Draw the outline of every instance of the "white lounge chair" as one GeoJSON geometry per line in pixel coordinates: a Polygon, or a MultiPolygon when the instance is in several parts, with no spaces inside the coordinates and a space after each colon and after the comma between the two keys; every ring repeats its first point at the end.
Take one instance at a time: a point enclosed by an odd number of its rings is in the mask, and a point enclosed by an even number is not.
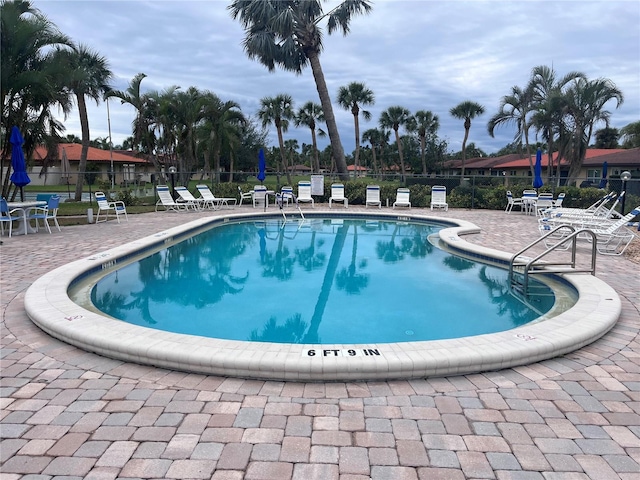
{"type": "Polygon", "coordinates": [[[214,209],[224,206],[228,207],[237,205],[238,201],[235,197],[216,197],[207,185],[202,184],[200,185],[196,185],[196,189],[197,189],[201,197],[197,200],[201,200],[204,208],[209,206],[214,209]]]}
{"type": "Polygon", "coordinates": [[[46,207],[38,207],[31,209],[27,220],[35,220],[35,227],[37,232],[39,228],[39,220],[41,220],[51,235],[51,229],[48,221],[52,219],[59,232],[61,230],[57,218],[57,214],[59,206],[60,197],[57,194],[49,197],[46,207]]]}
{"type": "Polygon", "coordinates": [[[159,199],[156,203],[155,210],[157,212],[160,205],[167,211],[173,210],[174,211],[187,211],[187,205],[183,203],[179,203],[174,200],[172,196],[168,186],[164,185],[157,185],[156,189],[159,199]]]}
{"type": "Polygon", "coordinates": [[[407,188],[401,188],[403,187],[397,189],[396,195],[396,199],[393,204],[392,207],[394,210],[396,206],[401,207],[406,207],[411,208],[410,195],[410,190],[407,188]]]}
{"type": "Polygon", "coordinates": [[[252,196],[253,208],[262,206],[266,209],[268,206],[268,200],[267,187],[263,185],[255,185],[252,196]]]}
{"type": "Polygon", "coordinates": [[[507,205],[505,209],[505,213],[510,213],[515,206],[519,207],[521,212],[523,208],[523,202],[522,198],[514,198],[512,193],[509,189],[506,193],[507,199],[507,205]]]}
{"type": "Polygon", "coordinates": [[[348,198],[346,198],[344,193],[345,189],[344,184],[340,183],[335,183],[331,185],[331,195],[329,199],[329,207],[332,208],[332,202],[342,202],[347,209],[348,207],[348,198]]]}
{"type": "Polygon", "coordinates": [[[310,202],[314,209],[314,200],[311,194],[311,181],[298,181],[298,203],[305,203],[310,202]]]}
{"type": "MultiPolygon", "coordinates": [[[[589,230],[595,234],[596,238],[596,248],[598,252],[604,255],[620,255],[637,235],[626,226],[631,220],[640,214],[640,206],[638,206],[629,213],[621,218],[614,221],[603,219],[594,223],[585,222],[581,224],[555,224],[539,222],[539,229],[542,235],[546,235],[557,227],[564,225],[571,226],[578,230],[589,230]]],[[[553,242],[558,243],[572,232],[568,229],[557,229],[544,243],[549,247],[553,242]]],[[[591,239],[591,236],[586,236],[587,241],[591,239]]]]}
{"type": "Polygon", "coordinates": [[[557,198],[553,203],[555,203],[552,205],[556,208],[560,208],[566,195],[564,192],[562,193],[560,193],[557,198]]]}
{"type": "Polygon", "coordinates": [[[380,185],[368,185],[366,189],[366,197],[365,206],[367,209],[369,205],[381,207],[380,192],[380,185]]]}
{"type": "Polygon", "coordinates": [[[446,201],[446,186],[436,185],[431,188],[431,198],[430,207],[432,211],[434,208],[444,208],[445,211],[448,211],[448,204],[446,201]]]}
{"type": "Polygon", "coordinates": [[[0,200],[0,223],[1,233],[4,234],[4,223],[9,223],[9,238],[12,234],[12,227],[13,221],[18,221],[23,219],[23,215],[12,215],[16,212],[25,212],[21,209],[14,209],[10,210],[7,202],[3,196],[0,200]]]}
{"type": "Polygon", "coordinates": [[[202,201],[195,198],[191,192],[187,188],[183,186],[176,186],[175,191],[179,197],[177,200],[178,203],[184,203],[189,208],[193,208],[194,210],[198,210],[202,208],[202,201]]]}
{"type": "Polygon", "coordinates": [[[538,216],[542,216],[543,212],[550,208],[554,206],[553,194],[549,193],[540,193],[537,198],[535,205],[536,215],[538,216]]]}
{"type": "Polygon", "coordinates": [[[95,193],[95,198],[98,204],[98,211],[96,217],[95,223],[100,223],[99,219],[101,212],[105,212],[105,217],[103,221],[107,221],[108,219],[109,212],[112,211],[115,213],[118,223],[120,223],[120,215],[124,214],[126,220],[128,221],[126,207],[123,201],[109,201],[106,196],[103,192],[99,191],[95,193]]]}

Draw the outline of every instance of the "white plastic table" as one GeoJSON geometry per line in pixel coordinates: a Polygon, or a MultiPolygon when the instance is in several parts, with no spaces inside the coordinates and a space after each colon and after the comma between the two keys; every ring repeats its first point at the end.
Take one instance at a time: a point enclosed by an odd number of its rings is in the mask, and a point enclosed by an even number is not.
{"type": "Polygon", "coordinates": [[[35,233],[36,231],[30,224],[28,220],[28,216],[31,209],[46,206],[48,202],[46,201],[35,201],[15,202],[6,202],[10,210],[16,209],[22,212],[18,221],[18,226],[13,232],[18,235],[22,234],[27,235],[27,233],[35,233]]]}

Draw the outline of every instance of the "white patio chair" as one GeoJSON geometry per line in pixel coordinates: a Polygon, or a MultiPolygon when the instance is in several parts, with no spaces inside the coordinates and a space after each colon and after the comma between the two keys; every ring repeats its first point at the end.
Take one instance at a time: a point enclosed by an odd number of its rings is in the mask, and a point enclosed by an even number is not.
{"type": "Polygon", "coordinates": [[[41,220],[51,235],[51,229],[48,221],[52,219],[59,232],[61,230],[57,218],[57,214],[59,206],[60,198],[57,194],[49,197],[46,207],[36,207],[30,210],[28,220],[35,220],[36,233],[39,228],[39,221],[41,220]]]}
{"type": "Polygon", "coordinates": [[[369,205],[377,206],[381,209],[380,190],[380,185],[368,185],[366,189],[366,197],[365,206],[367,209],[369,205]]]}
{"type": "Polygon", "coordinates": [[[331,195],[329,199],[329,207],[332,208],[332,202],[342,202],[347,209],[348,207],[348,198],[346,198],[344,193],[345,189],[344,184],[340,183],[335,183],[331,185],[331,195]]]}
{"type": "Polygon", "coordinates": [[[266,209],[268,206],[268,200],[267,187],[263,185],[255,185],[253,191],[252,198],[253,206],[254,208],[262,206],[266,209]]]}
{"type": "Polygon", "coordinates": [[[537,198],[535,206],[535,210],[536,216],[542,216],[543,212],[550,208],[554,206],[553,194],[549,193],[540,193],[537,198]]]}
{"type": "Polygon", "coordinates": [[[187,205],[184,203],[179,203],[174,200],[172,196],[168,186],[164,185],[157,185],[156,189],[159,199],[156,203],[155,210],[157,213],[159,205],[163,207],[165,211],[187,211],[187,205]]]}
{"type": "Polygon", "coordinates": [[[298,181],[298,203],[306,203],[310,202],[314,209],[314,200],[311,194],[311,181],[298,181]]]}
{"type": "Polygon", "coordinates": [[[396,206],[401,207],[406,207],[411,208],[410,195],[410,190],[407,188],[398,188],[396,194],[396,199],[392,205],[392,209],[396,209],[396,206]]]}
{"type": "Polygon", "coordinates": [[[507,213],[511,213],[512,209],[516,206],[520,208],[520,211],[524,210],[523,209],[523,202],[522,198],[514,198],[512,193],[509,189],[506,193],[507,199],[507,205],[505,209],[506,214],[507,213]]]}
{"type": "Polygon", "coordinates": [[[239,186],[238,185],[238,189],[240,200],[238,204],[238,205],[242,206],[243,200],[247,200],[251,203],[253,203],[253,191],[245,192],[243,192],[241,187],[239,186]]]}
{"type": "Polygon", "coordinates": [[[95,222],[96,224],[100,222],[99,219],[101,212],[104,212],[105,216],[103,221],[107,221],[108,219],[109,212],[112,211],[115,213],[118,223],[120,223],[120,215],[124,214],[126,220],[128,221],[126,207],[123,201],[109,201],[106,196],[103,192],[99,191],[95,193],[95,198],[98,204],[98,210],[95,222]]]}
{"type": "Polygon", "coordinates": [[[434,185],[431,190],[431,198],[430,207],[432,211],[434,208],[444,208],[445,211],[448,211],[448,204],[446,201],[446,187],[439,185],[434,185]]]}
{"type": "Polygon", "coordinates": [[[290,202],[293,203],[294,199],[294,192],[293,187],[289,186],[282,186],[280,192],[276,193],[275,198],[276,204],[282,207],[288,206],[290,202]]]}

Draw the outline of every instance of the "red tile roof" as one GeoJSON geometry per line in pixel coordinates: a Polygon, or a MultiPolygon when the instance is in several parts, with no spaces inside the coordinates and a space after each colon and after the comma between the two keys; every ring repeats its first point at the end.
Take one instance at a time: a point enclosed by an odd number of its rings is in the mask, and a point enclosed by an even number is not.
{"type": "MultiPolygon", "coordinates": [[[[150,163],[144,159],[136,157],[134,153],[126,154],[121,151],[114,151],[104,150],[93,147],[89,147],[87,158],[87,162],[110,162],[113,157],[113,163],[131,163],[146,164],[150,163]]],[[[79,162],[80,160],[82,145],[74,143],[61,143],[58,148],[58,159],[62,158],[63,147],[70,162],[79,162]]],[[[45,146],[38,146],[34,153],[34,159],[36,162],[41,161],[46,157],[47,152],[45,146]]]]}

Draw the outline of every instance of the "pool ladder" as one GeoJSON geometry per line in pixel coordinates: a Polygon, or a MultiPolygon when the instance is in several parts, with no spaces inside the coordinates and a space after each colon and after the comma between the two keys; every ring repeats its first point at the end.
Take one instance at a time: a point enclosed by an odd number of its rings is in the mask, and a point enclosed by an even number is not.
{"type": "Polygon", "coordinates": [[[529,276],[536,274],[561,273],[589,273],[595,276],[597,250],[596,245],[597,240],[596,236],[592,231],[585,229],[576,229],[569,225],[560,225],[514,254],[510,260],[508,277],[511,294],[526,300],[530,293],[529,276]],[[585,235],[590,238],[591,244],[591,258],[590,267],[584,268],[576,268],[576,254],[578,237],[585,235]],[[542,259],[556,250],[569,251],[571,260],[562,262],[547,262],[542,259]],[[545,251],[533,258],[521,255],[541,242],[547,247],[545,251]]]}

